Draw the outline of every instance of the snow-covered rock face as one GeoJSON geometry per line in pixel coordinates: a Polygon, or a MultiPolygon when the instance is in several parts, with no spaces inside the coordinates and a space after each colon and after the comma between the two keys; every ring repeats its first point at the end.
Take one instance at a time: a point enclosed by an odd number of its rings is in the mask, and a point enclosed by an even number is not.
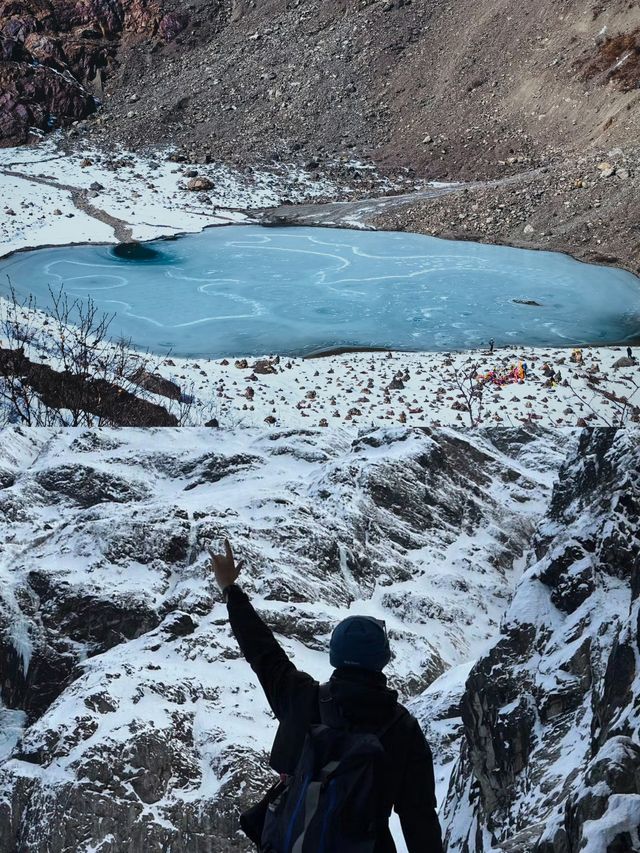
{"type": "Polygon", "coordinates": [[[599,430],[582,433],[576,456],[562,469],[547,515],[534,540],[534,556],[505,617],[500,640],[471,671],[461,704],[466,739],[447,802],[449,851],[536,851],[540,853],[623,853],[640,850],[640,644],[640,434],[636,431],[599,430]]]}
{"type": "MultiPolygon", "coordinates": [[[[267,706],[229,631],[225,609],[205,569],[207,544],[228,535],[245,563],[243,583],[298,665],[322,679],[330,674],[327,650],[332,625],[349,613],[361,612],[386,618],[394,654],[388,676],[406,700],[416,695],[445,670],[477,656],[492,640],[539,520],[546,510],[559,464],[577,441],[576,433],[495,431],[466,436],[450,431],[379,430],[355,436],[345,431],[239,431],[234,435],[208,430],[9,430],[0,433],[0,662],[2,670],[0,716],[0,850],[103,853],[127,850],[217,851],[249,849],[237,829],[237,812],[266,787],[266,754],[275,730],[267,706]]],[[[456,731],[435,738],[450,769],[456,731]]],[[[446,689],[435,691],[446,718],[446,689]]]]}

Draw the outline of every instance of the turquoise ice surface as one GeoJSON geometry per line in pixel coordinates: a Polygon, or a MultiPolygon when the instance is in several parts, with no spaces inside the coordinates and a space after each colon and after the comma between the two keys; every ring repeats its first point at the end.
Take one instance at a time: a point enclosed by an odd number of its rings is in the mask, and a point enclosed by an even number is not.
{"type": "Polygon", "coordinates": [[[212,357],[274,353],[298,355],[340,347],[367,347],[431,351],[476,348],[493,338],[497,345],[563,346],[620,342],[640,338],[640,279],[625,271],[581,263],[567,255],[443,240],[413,234],[313,228],[262,228],[256,225],[210,228],[199,234],[133,246],[71,246],[18,253],[0,262],[0,295],[7,295],[11,284],[21,299],[33,293],[40,308],[51,309],[50,288],[57,292],[62,287],[70,299],[93,299],[100,311],[115,315],[109,334],[130,339],[135,347],[181,356],[212,357]]]}

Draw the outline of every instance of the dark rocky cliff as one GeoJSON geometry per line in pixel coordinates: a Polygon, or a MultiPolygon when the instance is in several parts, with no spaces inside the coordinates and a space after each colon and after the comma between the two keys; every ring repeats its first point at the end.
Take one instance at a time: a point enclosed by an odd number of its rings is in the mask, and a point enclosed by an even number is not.
{"type": "Polygon", "coordinates": [[[105,84],[118,66],[119,51],[134,50],[137,43],[165,43],[173,39],[186,24],[186,16],[179,13],[165,13],[158,0],[91,0],[77,2],[41,0],[4,0],[0,5],[0,139],[10,143],[27,141],[31,129],[45,131],[73,120],[82,119],[94,112],[103,97],[105,84]]]}
{"type": "Polygon", "coordinates": [[[447,803],[448,850],[468,853],[495,850],[544,853],[629,853],[640,849],[640,640],[640,436],[637,431],[598,430],[582,434],[578,451],[560,473],[547,516],[536,533],[531,563],[504,618],[500,641],[470,672],[461,704],[465,738],[447,803]]]}

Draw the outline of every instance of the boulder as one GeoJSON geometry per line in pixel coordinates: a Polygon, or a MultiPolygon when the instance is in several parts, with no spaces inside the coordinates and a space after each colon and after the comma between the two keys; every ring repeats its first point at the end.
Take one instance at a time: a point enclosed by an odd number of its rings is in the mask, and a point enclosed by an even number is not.
{"type": "Polygon", "coordinates": [[[252,368],[253,372],[257,374],[265,375],[277,373],[277,369],[272,361],[268,359],[263,359],[256,361],[252,368]]]}
{"type": "Polygon", "coordinates": [[[182,395],[181,389],[177,384],[166,378],[156,373],[152,373],[141,367],[128,378],[135,384],[154,394],[174,400],[180,400],[182,395]]]}
{"type": "Polygon", "coordinates": [[[214,183],[210,179],[205,176],[199,176],[189,180],[187,186],[187,190],[192,191],[206,191],[214,188],[214,183]]]}

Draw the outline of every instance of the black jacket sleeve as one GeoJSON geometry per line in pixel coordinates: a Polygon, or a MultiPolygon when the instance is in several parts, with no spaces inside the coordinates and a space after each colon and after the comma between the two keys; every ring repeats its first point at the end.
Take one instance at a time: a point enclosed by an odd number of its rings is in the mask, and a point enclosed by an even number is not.
{"type": "Polygon", "coordinates": [[[237,640],[243,655],[256,674],[277,719],[282,722],[285,718],[290,717],[300,690],[317,683],[310,675],[297,670],[275,638],[272,632],[256,612],[246,594],[239,586],[233,585],[226,589],[228,613],[232,630],[237,640]]]}
{"type": "Polygon", "coordinates": [[[407,756],[407,761],[395,807],[399,816],[405,840],[409,853],[442,853],[443,849],[440,826],[436,808],[435,785],[432,754],[419,723],[414,719],[407,756]]]}

